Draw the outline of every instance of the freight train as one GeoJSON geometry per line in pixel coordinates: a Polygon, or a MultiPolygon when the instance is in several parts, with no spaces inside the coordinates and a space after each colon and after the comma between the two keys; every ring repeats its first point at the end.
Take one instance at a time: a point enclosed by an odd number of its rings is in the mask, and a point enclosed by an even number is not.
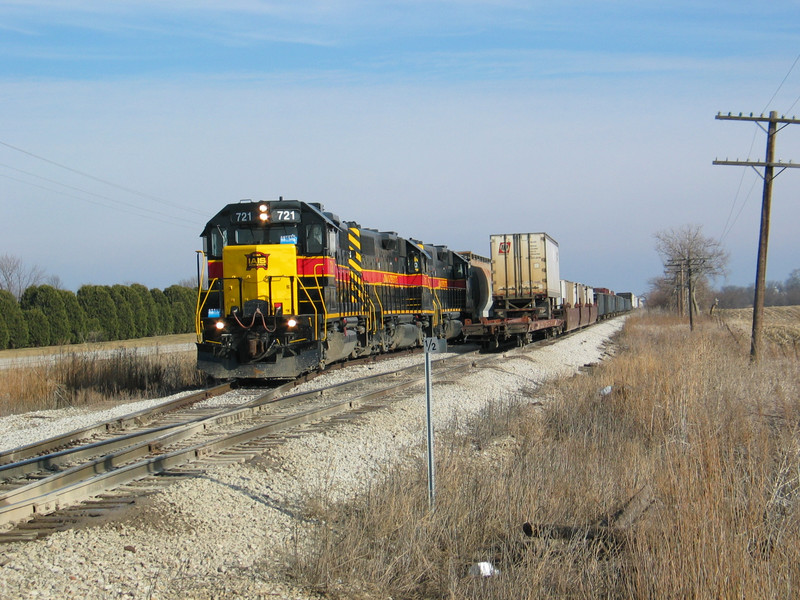
{"type": "Polygon", "coordinates": [[[489,259],[492,295],[492,310],[490,315],[466,319],[462,331],[464,340],[479,343],[485,348],[496,349],[508,344],[524,345],[536,338],[558,335],[584,327],[631,310],[633,294],[627,293],[627,299],[605,288],[597,288],[561,279],[559,261],[559,244],[545,232],[490,235],[491,259],[489,259]]]}
{"type": "MultiPolygon", "coordinates": [[[[512,340],[523,344],[538,335],[552,335],[589,324],[605,314],[584,286],[581,299],[563,303],[558,272],[558,244],[545,234],[516,234],[512,236],[493,236],[491,260],[386,232],[361,227],[356,221],[344,221],[318,204],[280,198],[276,201],[243,201],[225,206],[207,224],[202,232],[203,250],[198,253],[197,368],[218,379],[290,379],[340,360],[420,346],[426,336],[458,341],[475,341],[490,349],[512,340]]],[[[621,312],[615,303],[608,315],[621,312]]]]}

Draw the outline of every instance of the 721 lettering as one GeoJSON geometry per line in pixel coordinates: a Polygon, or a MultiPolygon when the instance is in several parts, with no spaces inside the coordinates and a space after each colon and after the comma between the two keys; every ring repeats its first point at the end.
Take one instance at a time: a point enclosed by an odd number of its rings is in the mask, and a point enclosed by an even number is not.
{"type": "Polygon", "coordinates": [[[275,210],[276,220],[280,222],[298,222],[297,210],[275,210]]]}

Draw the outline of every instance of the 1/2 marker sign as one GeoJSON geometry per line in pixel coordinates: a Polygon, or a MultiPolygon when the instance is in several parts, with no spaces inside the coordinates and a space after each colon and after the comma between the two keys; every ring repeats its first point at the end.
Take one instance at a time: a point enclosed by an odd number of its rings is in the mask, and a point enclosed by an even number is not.
{"type": "Polygon", "coordinates": [[[424,348],[425,352],[430,354],[443,353],[447,352],[447,342],[445,338],[427,337],[424,340],[424,348]]]}

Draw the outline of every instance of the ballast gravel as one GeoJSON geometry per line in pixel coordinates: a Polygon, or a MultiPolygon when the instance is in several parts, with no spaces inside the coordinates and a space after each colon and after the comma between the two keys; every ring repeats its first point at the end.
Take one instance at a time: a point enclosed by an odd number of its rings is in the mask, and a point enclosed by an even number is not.
{"type": "MultiPolygon", "coordinates": [[[[254,460],[238,464],[212,466],[196,477],[180,480],[144,498],[123,513],[116,513],[82,529],[60,532],[33,542],[0,545],[0,598],[165,599],[236,598],[281,598],[307,600],[317,597],[294,587],[282,577],[285,555],[303,547],[306,524],[302,506],[309,498],[348,499],[364,489],[398,457],[425,453],[425,392],[417,389],[391,407],[365,415],[355,421],[293,437],[254,460]]],[[[624,318],[616,318],[571,335],[545,347],[508,353],[505,360],[433,386],[434,424],[439,432],[479,412],[487,403],[554,378],[575,373],[582,366],[602,360],[609,338],[622,328],[624,318]]],[[[108,411],[90,413],[71,409],[0,418],[0,448],[14,447],[109,418],[108,411]]],[[[326,384],[422,362],[422,356],[400,358],[369,367],[351,367],[326,374],[326,384]]],[[[141,401],[112,409],[124,415],[144,407],[141,401]]],[[[319,386],[319,379],[304,386],[319,386]]]]}

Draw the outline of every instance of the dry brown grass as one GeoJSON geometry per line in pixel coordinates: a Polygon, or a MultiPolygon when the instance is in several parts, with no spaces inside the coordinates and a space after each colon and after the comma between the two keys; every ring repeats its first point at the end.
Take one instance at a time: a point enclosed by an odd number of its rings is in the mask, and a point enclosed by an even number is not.
{"type": "Polygon", "coordinates": [[[712,321],[701,321],[691,334],[686,323],[663,316],[632,316],[618,340],[621,351],[615,358],[588,373],[554,383],[536,393],[545,405],[537,406],[530,397],[511,397],[491,408],[488,420],[475,420],[466,435],[440,436],[436,511],[427,511],[425,468],[396,469],[370,493],[346,505],[330,505],[313,516],[319,519],[311,554],[296,553],[294,576],[333,598],[784,598],[797,596],[800,583],[800,370],[798,361],[773,346],[758,366],[750,365],[748,351],[735,344],[726,328],[712,321]],[[638,492],[648,508],[628,525],[610,530],[617,536],[601,543],[587,539],[587,534],[614,520],[614,513],[638,492]],[[520,530],[524,521],[543,526],[567,526],[577,533],[569,539],[526,538],[520,530]],[[470,563],[490,559],[502,574],[486,579],[467,576],[470,563]],[[602,397],[599,391],[610,384],[613,392],[602,397]]]}
{"type": "MultiPolygon", "coordinates": [[[[765,340],[772,343],[772,351],[785,355],[790,355],[800,359],[800,306],[782,306],[780,307],[765,307],[764,314],[763,336],[765,340]]],[[[753,314],[752,308],[745,309],[723,309],[718,311],[717,316],[728,328],[742,346],[748,346],[750,342],[753,314]]]]}
{"type": "Polygon", "coordinates": [[[168,353],[155,353],[148,356],[137,355],[132,349],[119,347],[109,354],[100,355],[92,352],[64,354],[41,366],[0,369],[0,416],[15,413],[80,405],[92,405],[121,402],[135,399],[161,396],[202,384],[203,378],[196,369],[196,355],[192,352],[168,353]]]}

